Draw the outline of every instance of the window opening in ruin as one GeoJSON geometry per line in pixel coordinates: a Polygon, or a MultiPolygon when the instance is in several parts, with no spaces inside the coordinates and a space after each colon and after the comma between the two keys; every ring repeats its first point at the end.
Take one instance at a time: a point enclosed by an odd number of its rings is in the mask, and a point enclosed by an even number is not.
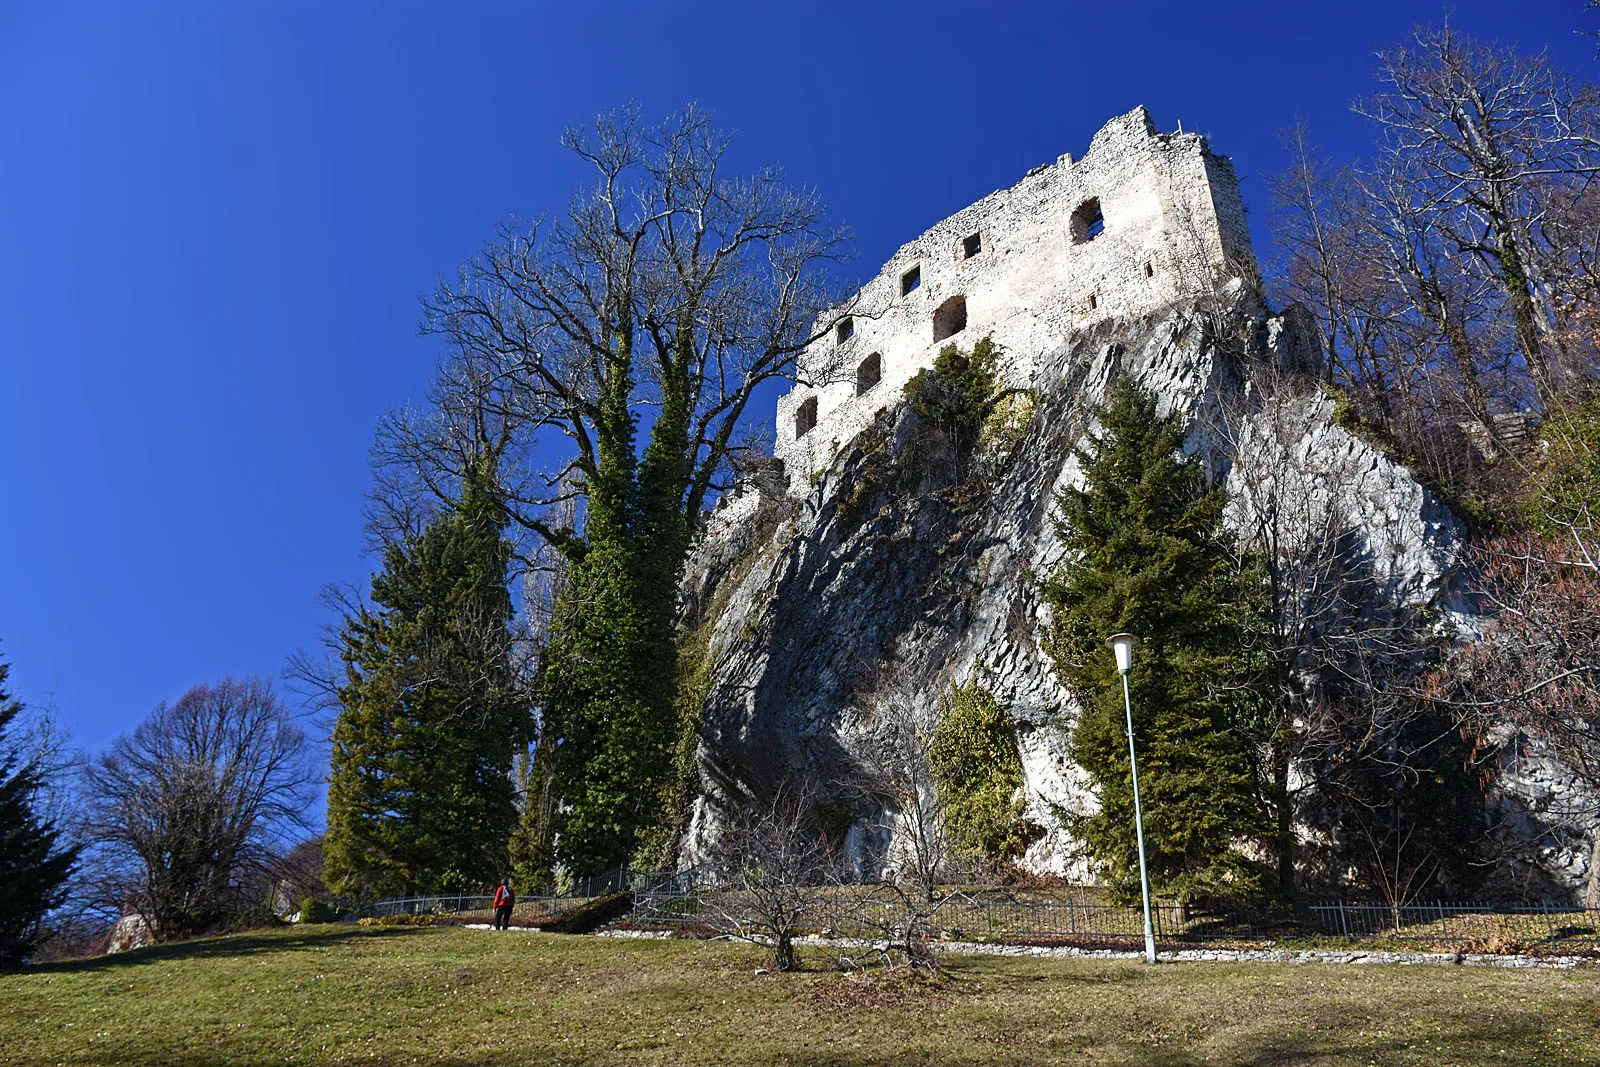
{"type": "Polygon", "coordinates": [[[1154,274],[1153,263],[1147,261],[1144,265],[1144,274],[1146,278],[1152,278],[1154,274]]]}
{"type": "Polygon", "coordinates": [[[981,234],[974,233],[964,239],[962,243],[963,257],[969,259],[979,254],[982,250],[981,234]]]}
{"type": "Polygon", "coordinates": [[[803,402],[795,414],[795,435],[797,439],[808,433],[816,426],[818,405],[817,398],[813,397],[803,402]]]}
{"type": "Polygon", "coordinates": [[[1099,198],[1089,198],[1076,209],[1071,218],[1071,235],[1074,243],[1083,243],[1093,240],[1104,231],[1104,219],[1099,198]]]}
{"type": "Polygon", "coordinates": [[[842,344],[851,339],[854,334],[854,329],[853,318],[847,316],[840,321],[836,327],[836,344],[842,344]]]}
{"type": "Polygon", "coordinates": [[[965,329],[967,324],[967,308],[965,296],[953,296],[942,303],[935,311],[933,317],[933,340],[937,342],[945,339],[965,329]]]}
{"type": "Polygon", "coordinates": [[[882,359],[880,353],[872,353],[858,367],[856,379],[856,395],[860,396],[868,392],[879,383],[882,377],[882,359]]]}
{"type": "Polygon", "coordinates": [[[1096,309],[1098,304],[1097,294],[1091,293],[1088,298],[1088,306],[1091,311],[1096,309]]]}
{"type": "Polygon", "coordinates": [[[920,265],[911,268],[902,275],[900,281],[900,292],[902,296],[907,295],[921,286],[920,265]]]}

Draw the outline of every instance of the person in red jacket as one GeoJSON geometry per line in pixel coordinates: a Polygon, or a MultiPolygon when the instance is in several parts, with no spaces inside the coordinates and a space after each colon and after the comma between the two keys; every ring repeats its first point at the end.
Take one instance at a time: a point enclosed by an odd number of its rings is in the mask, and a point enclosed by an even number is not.
{"type": "Polygon", "coordinates": [[[503,930],[508,929],[510,919],[515,902],[514,892],[506,879],[502,879],[493,897],[494,917],[493,925],[496,930],[503,930]]]}

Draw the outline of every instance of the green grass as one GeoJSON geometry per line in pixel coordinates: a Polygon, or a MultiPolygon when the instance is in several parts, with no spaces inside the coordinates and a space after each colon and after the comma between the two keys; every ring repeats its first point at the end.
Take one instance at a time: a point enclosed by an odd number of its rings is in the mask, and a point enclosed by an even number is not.
{"type": "Polygon", "coordinates": [[[1172,1067],[1194,1064],[1600,1064],[1600,970],[1564,972],[1381,966],[1165,964],[1153,968],[1119,961],[955,958],[948,976],[933,982],[883,973],[863,979],[828,970],[817,956],[805,974],[755,974],[764,958],[752,948],[712,942],[624,940],[518,932],[319,926],[229,937],[0,974],[0,1064],[630,1064],[1133,1064],[1172,1067]]]}

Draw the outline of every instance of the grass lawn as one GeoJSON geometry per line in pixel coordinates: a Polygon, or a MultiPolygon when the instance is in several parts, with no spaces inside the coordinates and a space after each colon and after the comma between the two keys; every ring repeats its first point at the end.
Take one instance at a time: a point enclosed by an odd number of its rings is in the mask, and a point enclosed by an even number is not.
{"type": "Polygon", "coordinates": [[[765,959],[754,949],[720,943],[641,941],[515,932],[306,926],[143,950],[115,957],[0,973],[0,1064],[673,1064],[1357,1064],[1600,1064],[1600,969],[1566,972],[1384,966],[1164,964],[1154,968],[1119,961],[955,958],[947,977],[932,982],[885,974],[862,979],[827,970],[819,956],[799,975],[756,975],[765,959]]]}

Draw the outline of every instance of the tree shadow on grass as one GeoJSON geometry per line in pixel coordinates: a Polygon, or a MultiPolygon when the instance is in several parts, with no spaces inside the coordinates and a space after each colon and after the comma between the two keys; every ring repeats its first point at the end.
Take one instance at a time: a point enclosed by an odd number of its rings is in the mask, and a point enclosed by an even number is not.
{"type": "Polygon", "coordinates": [[[1232,1061],[1243,1067],[1255,1067],[1312,1062],[1393,1062],[1503,1064],[1525,1067],[1578,1067],[1595,1062],[1580,1053],[1550,1047],[1551,1029],[1538,1019],[1478,1021],[1457,1020],[1432,1033],[1419,1032],[1414,1040],[1395,1038],[1373,1039],[1335,1031],[1316,1035],[1294,1034],[1263,1037],[1258,1047],[1232,1061]]]}
{"type": "MultiPolygon", "coordinates": [[[[882,1049],[828,1050],[772,1047],[764,1057],[758,1049],[748,1049],[742,1063],[782,1063],[792,1067],[842,1067],[886,1063],[947,1067],[995,1067],[999,1064],[1063,1063],[1086,1060],[1113,1062],[1131,1067],[1281,1067],[1285,1065],[1381,1062],[1505,1064],[1520,1067],[1577,1067],[1590,1062],[1579,1053],[1550,1048],[1548,1028],[1535,1018],[1516,1020],[1457,1020],[1438,1031],[1416,1034],[1418,1040],[1365,1038],[1355,1033],[1332,1031],[1317,1034],[1233,1035],[1235,1045],[1248,1038],[1250,1048],[1184,1047],[1140,1047],[1108,1042],[1069,1048],[988,1047],[965,1050],[902,1047],[890,1039],[882,1049]]],[[[513,1049],[431,1055],[414,1049],[365,1049],[361,1058],[375,1065],[423,1064],[429,1067],[527,1067],[532,1064],[608,1067],[652,1063],[700,1063],[694,1047],[654,1048],[642,1057],[639,1049],[611,1050],[557,1047],[549,1042],[513,1049]]],[[[85,1065],[160,1064],[164,1067],[207,1067],[222,1062],[250,1065],[282,1062],[283,1053],[240,1051],[219,1057],[217,1053],[166,1053],[152,1048],[141,1058],[129,1059],[126,1050],[109,1049],[74,1061],[85,1065]]],[[[326,1059],[302,1056],[298,1061],[313,1065],[335,1062],[331,1052],[326,1059]]]]}
{"type": "Polygon", "coordinates": [[[114,969],[130,965],[162,961],[234,957],[338,944],[357,938],[383,938],[408,935],[424,931],[422,927],[362,927],[350,924],[320,926],[302,932],[294,928],[284,931],[220,935],[190,940],[168,942],[109,955],[36,964],[12,971],[0,970],[0,974],[80,973],[114,969]]]}

